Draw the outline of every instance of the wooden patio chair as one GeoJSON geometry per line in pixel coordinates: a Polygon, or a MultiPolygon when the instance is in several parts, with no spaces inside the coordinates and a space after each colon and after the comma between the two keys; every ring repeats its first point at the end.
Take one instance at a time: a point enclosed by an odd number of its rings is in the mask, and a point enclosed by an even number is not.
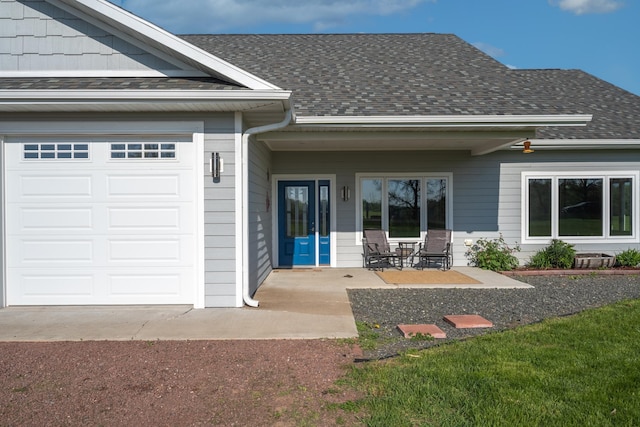
{"type": "Polygon", "coordinates": [[[392,251],[386,237],[384,230],[372,229],[365,229],[363,235],[363,254],[365,267],[369,269],[379,269],[384,270],[384,267],[397,267],[401,255],[398,249],[392,251]]]}
{"type": "Polygon", "coordinates": [[[416,256],[419,258],[419,264],[422,270],[426,265],[429,266],[432,260],[440,261],[441,266],[445,270],[450,269],[453,262],[451,247],[451,241],[452,231],[447,229],[445,230],[434,229],[432,230],[428,230],[424,244],[421,244],[416,256]]]}

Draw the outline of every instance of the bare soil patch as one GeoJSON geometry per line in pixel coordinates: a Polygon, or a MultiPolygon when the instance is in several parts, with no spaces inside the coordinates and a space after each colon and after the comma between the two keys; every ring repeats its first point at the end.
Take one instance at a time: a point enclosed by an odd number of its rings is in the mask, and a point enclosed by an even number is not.
{"type": "Polygon", "coordinates": [[[331,340],[266,340],[262,341],[47,342],[41,343],[0,342],[0,426],[152,425],[157,426],[186,426],[209,425],[244,426],[350,425],[358,424],[355,414],[343,411],[335,404],[356,398],[353,392],[335,384],[358,354],[357,348],[331,340]]]}

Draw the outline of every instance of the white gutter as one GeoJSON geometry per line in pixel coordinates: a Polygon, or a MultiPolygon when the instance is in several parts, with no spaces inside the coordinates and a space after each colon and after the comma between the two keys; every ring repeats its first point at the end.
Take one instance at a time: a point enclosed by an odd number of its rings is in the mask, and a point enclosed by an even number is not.
{"type": "MultiPolygon", "coordinates": [[[[569,149],[573,150],[580,149],[623,149],[635,149],[640,148],[640,139],[529,139],[533,148],[547,150],[564,150],[569,149]]],[[[522,150],[523,144],[519,143],[510,148],[517,150],[522,150]]]]}
{"type": "Polygon", "coordinates": [[[248,148],[249,139],[252,135],[280,129],[288,126],[293,117],[292,106],[286,109],[284,120],[280,122],[256,127],[248,129],[243,133],[241,150],[242,160],[242,208],[241,206],[242,214],[242,279],[243,299],[244,303],[252,307],[258,307],[259,301],[253,299],[249,292],[249,247],[248,243],[249,231],[249,150],[248,148]]]}
{"type": "Polygon", "coordinates": [[[475,127],[492,126],[510,127],[515,126],[585,126],[593,119],[591,114],[562,114],[560,115],[451,115],[429,116],[306,116],[296,117],[295,128],[318,126],[318,125],[340,127],[354,127],[361,126],[369,128],[378,127],[391,127],[396,126],[405,127],[430,127],[447,126],[462,127],[471,126],[475,127]]]}

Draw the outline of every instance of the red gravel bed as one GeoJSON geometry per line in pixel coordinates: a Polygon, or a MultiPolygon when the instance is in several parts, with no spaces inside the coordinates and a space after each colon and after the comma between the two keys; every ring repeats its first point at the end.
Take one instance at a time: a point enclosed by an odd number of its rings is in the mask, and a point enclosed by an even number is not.
{"type": "Polygon", "coordinates": [[[117,426],[127,425],[180,426],[212,425],[239,426],[351,425],[356,424],[356,415],[342,411],[331,405],[355,398],[352,392],[334,385],[357,355],[357,349],[331,340],[265,340],[261,341],[166,341],[90,342],[0,343],[0,426],[78,426],[94,425],[117,426]]]}

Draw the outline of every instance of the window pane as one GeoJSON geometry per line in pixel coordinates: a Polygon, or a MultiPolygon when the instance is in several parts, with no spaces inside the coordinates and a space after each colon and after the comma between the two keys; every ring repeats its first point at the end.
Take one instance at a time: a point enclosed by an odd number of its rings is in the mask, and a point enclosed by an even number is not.
{"type": "Polygon", "coordinates": [[[551,191],[551,179],[530,179],[528,183],[529,191],[528,209],[529,217],[528,232],[530,237],[547,237],[551,236],[551,222],[552,217],[551,208],[551,202],[552,198],[551,191]]]}
{"type": "Polygon", "coordinates": [[[287,237],[305,237],[308,235],[309,211],[308,188],[305,186],[287,186],[285,189],[286,223],[286,233],[287,237]]]}
{"type": "Polygon", "coordinates": [[[382,229],[382,179],[363,179],[361,182],[362,208],[362,223],[363,229],[382,229]]]}
{"type": "Polygon", "coordinates": [[[446,179],[426,179],[427,215],[427,230],[432,229],[446,229],[446,179]]]}
{"type": "Polygon", "coordinates": [[[610,181],[610,235],[615,236],[632,236],[632,178],[612,178],[610,181]]]}
{"type": "Polygon", "coordinates": [[[603,179],[559,179],[559,236],[602,236],[603,232],[603,179]]]}
{"type": "Polygon", "coordinates": [[[420,237],[420,180],[402,179],[390,179],[388,182],[389,224],[389,237],[393,238],[414,237],[420,237]]]}
{"type": "Polygon", "coordinates": [[[330,230],[330,224],[329,201],[329,187],[325,185],[320,185],[320,193],[319,197],[320,201],[319,212],[320,217],[319,220],[319,236],[324,237],[329,236],[330,230]]]}

